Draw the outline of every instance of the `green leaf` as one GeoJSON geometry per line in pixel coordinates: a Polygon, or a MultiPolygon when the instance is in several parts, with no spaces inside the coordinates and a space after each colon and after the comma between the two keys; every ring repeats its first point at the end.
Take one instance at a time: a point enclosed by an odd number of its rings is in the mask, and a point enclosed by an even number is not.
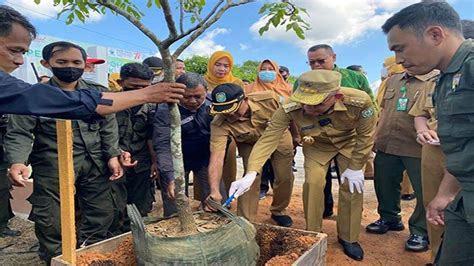
{"type": "Polygon", "coordinates": [[[265,12],[266,12],[266,11],[269,7],[270,5],[266,3],[267,4],[265,4],[259,9],[258,13],[261,14],[265,12]]]}
{"type": "Polygon", "coordinates": [[[146,6],[147,8],[151,8],[153,3],[152,0],[148,0],[146,6]]]}
{"type": "Polygon", "coordinates": [[[276,15],[274,16],[270,19],[270,21],[275,28],[278,26],[280,20],[279,19],[276,15]]]}
{"type": "Polygon", "coordinates": [[[162,5],[161,7],[161,3],[160,0],[155,0],[155,5],[159,8],[161,9],[162,5]]]}
{"type": "Polygon", "coordinates": [[[266,24],[266,25],[259,29],[259,34],[262,35],[263,35],[264,32],[268,31],[269,27],[269,23],[266,24]]]}
{"type": "Polygon", "coordinates": [[[83,14],[88,15],[89,13],[89,12],[88,8],[87,8],[85,3],[81,1],[79,1],[78,0],[77,5],[83,14]]]}
{"type": "Polygon", "coordinates": [[[78,10],[74,10],[74,12],[77,17],[80,21],[84,23],[85,21],[85,16],[78,10]]]}
{"type": "Polygon", "coordinates": [[[71,12],[68,16],[66,20],[66,24],[69,25],[73,22],[75,17],[74,15],[75,14],[71,12]]]}
{"type": "Polygon", "coordinates": [[[294,31],[299,38],[303,40],[305,39],[304,32],[296,23],[295,26],[293,28],[294,31]]]}
{"type": "Polygon", "coordinates": [[[34,0],[35,5],[36,4],[40,4],[41,0],[34,0]]]}

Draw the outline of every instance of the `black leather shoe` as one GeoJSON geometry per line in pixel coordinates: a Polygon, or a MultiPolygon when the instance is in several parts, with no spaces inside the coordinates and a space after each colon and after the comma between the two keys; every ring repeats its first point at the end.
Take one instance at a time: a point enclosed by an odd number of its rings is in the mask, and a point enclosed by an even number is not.
{"type": "Polygon", "coordinates": [[[407,201],[411,201],[411,200],[415,199],[415,195],[413,194],[404,194],[402,195],[401,196],[401,200],[407,201]]]}
{"type": "Polygon", "coordinates": [[[21,235],[21,232],[17,230],[13,230],[8,227],[5,227],[4,229],[0,231],[0,237],[16,237],[21,235]]]}
{"type": "Polygon", "coordinates": [[[277,224],[277,225],[285,227],[290,227],[293,223],[293,222],[290,216],[286,215],[273,215],[272,213],[271,217],[277,224]]]}
{"type": "Polygon", "coordinates": [[[363,259],[364,253],[362,248],[359,244],[358,242],[350,243],[341,239],[338,239],[339,243],[342,245],[344,253],[351,258],[358,261],[362,261],[363,259]]]}
{"type": "Polygon", "coordinates": [[[406,250],[416,252],[422,252],[428,250],[429,242],[427,237],[424,237],[413,234],[411,234],[409,238],[406,242],[405,247],[406,250]]]}
{"type": "Polygon", "coordinates": [[[323,213],[323,219],[325,219],[331,217],[333,215],[333,211],[331,210],[327,212],[325,210],[323,213]]]}
{"type": "Polygon", "coordinates": [[[366,227],[366,231],[370,233],[381,234],[385,234],[388,230],[395,231],[401,231],[405,229],[405,228],[402,222],[386,222],[380,219],[375,222],[370,224],[366,227]]]}

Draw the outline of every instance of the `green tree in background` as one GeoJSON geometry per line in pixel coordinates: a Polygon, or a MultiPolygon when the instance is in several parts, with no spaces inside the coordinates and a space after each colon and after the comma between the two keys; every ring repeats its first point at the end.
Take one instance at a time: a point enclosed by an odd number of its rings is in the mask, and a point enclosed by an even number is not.
{"type": "Polygon", "coordinates": [[[203,75],[207,72],[207,64],[209,60],[209,57],[197,55],[194,55],[190,58],[188,58],[184,60],[187,72],[192,72],[197,73],[203,75]]]}
{"type": "Polygon", "coordinates": [[[243,79],[248,80],[251,82],[255,81],[257,76],[257,69],[260,62],[260,61],[251,60],[247,60],[242,63],[242,65],[235,65],[232,71],[233,75],[243,80],[243,79]]]}

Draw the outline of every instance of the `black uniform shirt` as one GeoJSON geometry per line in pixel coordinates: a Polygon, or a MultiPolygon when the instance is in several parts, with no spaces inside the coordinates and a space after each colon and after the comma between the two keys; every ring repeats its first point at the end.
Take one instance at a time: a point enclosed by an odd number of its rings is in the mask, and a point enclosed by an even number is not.
{"type": "Polygon", "coordinates": [[[0,70],[0,114],[12,114],[35,115],[68,119],[92,120],[97,118],[101,118],[95,111],[98,104],[111,105],[111,101],[102,99],[102,93],[95,90],[89,90],[65,91],[52,86],[40,83],[32,85],[22,81],[0,70]]]}

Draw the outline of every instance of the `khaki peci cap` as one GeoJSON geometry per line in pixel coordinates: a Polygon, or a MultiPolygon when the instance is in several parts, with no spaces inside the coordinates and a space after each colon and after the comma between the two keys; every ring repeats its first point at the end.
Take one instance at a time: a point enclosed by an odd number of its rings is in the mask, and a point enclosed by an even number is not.
{"type": "Polygon", "coordinates": [[[336,91],[340,89],[341,79],[341,75],[339,72],[330,70],[314,70],[303,73],[298,79],[298,86],[295,92],[290,96],[289,100],[296,102],[309,105],[317,105],[323,102],[328,96],[331,92],[336,91]]]}

